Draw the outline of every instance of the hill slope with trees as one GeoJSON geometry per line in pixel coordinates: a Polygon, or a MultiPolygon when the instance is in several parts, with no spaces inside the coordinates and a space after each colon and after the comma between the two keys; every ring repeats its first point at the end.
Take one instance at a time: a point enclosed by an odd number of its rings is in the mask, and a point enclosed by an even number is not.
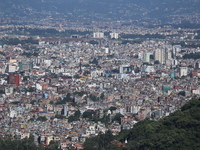
{"type": "Polygon", "coordinates": [[[161,120],[157,121],[152,121],[147,119],[143,121],[138,122],[131,130],[124,130],[118,135],[114,137],[107,133],[105,134],[100,134],[96,137],[87,139],[84,145],[87,150],[93,149],[93,150],[97,149],[100,150],[107,149],[111,150],[113,149],[118,150],[116,149],[131,150],[146,150],[163,149],[161,150],[167,149],[174,150],[181,149],[192,150],[200,149],[200,98],[198,99],[193,99],[187,104],[182,107],[181,110],[178,110],[161,120]],[[111,144],[114,139],[120,142],[128,141],[128,143],[123,147],[118,146],[117,148],[115,144],[111,144]],[[93,141],[94,145],[88,144],[93,141]],[[102,141],[106,141],[107,142],[102,144],[102,141]],[[108,136],[111,137],[109,140],[108,136]]]}

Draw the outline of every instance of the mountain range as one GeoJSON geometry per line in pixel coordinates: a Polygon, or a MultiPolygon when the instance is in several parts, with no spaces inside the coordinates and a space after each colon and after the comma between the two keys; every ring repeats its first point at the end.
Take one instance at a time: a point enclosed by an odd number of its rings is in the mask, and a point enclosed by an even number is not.
{"type": "Polygon", "coordinates": [[[63,19],[69,21],[81,21],[85,22],[92,21],[123,21],[132,20],[153,22],[158,21],[164,22],[184,20],[194,21],[198,20],[200,12],[199,5],[200,7],[200,0],[108,0],[110,1],[104,0],[33,0],[5,0],[7,1],[0,0],[0,17],[7,20],[9,19],[13,20],[17,19],[32,20],[45,19],[43,18],[63,19]]]}

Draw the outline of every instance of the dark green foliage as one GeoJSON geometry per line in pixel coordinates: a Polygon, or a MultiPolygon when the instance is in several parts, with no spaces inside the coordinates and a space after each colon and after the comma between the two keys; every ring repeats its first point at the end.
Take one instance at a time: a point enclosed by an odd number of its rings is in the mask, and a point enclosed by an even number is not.
{"type": "Polygon", "coordinates": [[[0,90],[0,94],[5,94],[5,91],[4,90],[0,90]]]}
{"type": "Polygon", "coordinates": [[[84,112],[82,117],[85,118],[87,118],[91,120],[95,118],[96,118],[96,112],[92,111],[86,111],[84,112]]]}
{"type": "Polygon", "coordinates": [[[66,119],[66,117],[61,115],[55,115],[55,118],[62,119],[66,119]]]}
{"type": "Polygon", "coordinates": [[[44,116],[40,116],[35,120],[40,121],[46,121],[48,119],[44,116]]]}
{"type": "Polygon", "coordinates": [[[28,44],[38,44],[38,40],[34,40],[31,38],[26,39],[28,40],[21,40],[17,38],[4,38],[0,40],[1,43],[9,45],[15,45],[22,44],[22,45],[30,43],[28,44]]]}
{"type": "Polygon", "coordinates": [[[125,34],[120,36],[122,37],[120,38],[131,39],[138,39],[136,38],[141,39],[152,38],[165,39],[166,37],[166,36],[159,34],[147,34],[143,35],[137,34],[125,34]]]}
{"type": "Polygon", "coordinates": [[[121,140],[127,138],[129,142],[134,143],[136,144],[132,145],[134,144],[128,144],[127,146],[127,150],[128,148],[135,149],[195,149],[199,147],[200,137],[199,138],[200,131],[200,127],[199,129],[200,123],[200,99],[194,99],[189,102],[189,103],[182,107],[182,109],[177,111],[169,116],[159,121],[153,121],[145,120],[140,122],[135,125],[133,129],[132,129],[122,137],[121,136],[121,140]]]}
{"type": "Polygon", "coordinates": [[[90,71],[86,70],[85,72],[84,70],[84,76],[88,76],[86,75],[90,74],[90,71]]]}
{"type": "Polygon", "coordinates": [[[81,76],[77,74],[76,73],[73,77],[77,79],[80,79],[81,77],[81,76]]]}
{"type": "Polygon", "coordinates": [[[77,111],[76,111],[74,115],[68,117],[68,122],[78,121],[81,114],[79,110],[77,111]]]}
{"type": "MultiPolygon", "coordinates": [[[[114,137],[114,138],[123,142],[127,139],[129,143],[124,148],[119,149],[128,150],[143,150],[166,149],[175,150],[179,149],[192,150],[200,148],[200,99],[192,99],[188,104],[184,105],[181,109],[176,111],[163,119],[158,121],[153,121],[146,119],[137,123],[131,130],[122,130],[120,134],[114,137]]],[[[105,134],[100,134],[96,137],[87,139],[84,145],[86,150],[86,148],[91,149],[108,149],[109,145],[103,144],[103,138],[105,138],[105,134]],[[101,137],[102,141],[98,141],[99,137],[101,137]],[[90,144],[93,140],[94,144],[90,144]]],[[[109,148],[112,149],[113,145],[109,148]]]]}
{"type": "Polygon", "coordinates": [[[75,92],[72,94],[82,96],[87,93],[85,91],[81,91],[79,92],[75,92]]]}
{"type": "Polygon", "coordinates": [[[35,90],[35,88],[33,87],[29,87],[25,90],[29,92],[34,92],[35,90]]]}
{"type": "Polygon", "coordinates": [[[69,93],[67,93],[66,98],[65,96],[63,100],[57,102],[56,104],[67,104],[65,103],[70,102],[74,104],[75,104],[74,100],[75,99],[71,98],[71,94],[69,93]]]}
{"type": "Polygon", "coordinates": [[[159,64],[161,63],[157,60],[153,63],[155,64],[159,64]]]}
{"type": "Polygon", "coordinates": [[[38,54],[37,52],[24,52],[21,54],[27,57],[36,56],[37,58],[38,54]]]}
{"type": "Polygon", "coordinates": [[[183,57],[183,59],[199,59],[200,57],[200,53],[191,53],[189,54],[185,54],[183,57]]]}
{"type": "Polygon", "coordinates": [[[94,45],[97,44],[98,44],[98,42],[94,40],[90,40],[89,43],[94,45]]]}
{"type": "Polygon", "coordinates": [[[102,100],[103,100],[105,96],[104,97],[104,93],[101,93],[100,98],[102,100]]]}
{"type": "Polygon", "coordinates": [[[185,91],[181,91],[177,94],[180,95],[185,96],[185,91]]]}
{"type": "Polygon", "coordinates": [[[109,108],[110,111],[116,110],[117,108],[112,106],[112,107],[109,108]]]}
{"type": "Polygon", "coordinates": [[[117,122],[121,124],[121,117],[122,117],[124,116],[119,113],[117,113],[113,119],[112,122],[116,121],[117,122]]]}
{"type": "Polygon", "coordinates": [[[99,100],[98,99],[98,97],[92,94],[89,95],[90,100],[95,101],[99,100]]]}
{"type": "Polygon", "coordinates": [[[95,57],[92,61],[89,62],[92,64],[98,65],[98,61],[95,57]]]}
{"type": "Polygon", "coordinates": [[[6,54],[5,53],[0,51],[0,55],[6,56],[6,54]]]}
{"type": "Polygon", "coordinates": [[[100,132],[98,135],[98,136],[91,138],[86,139],[86,140],[84,144],[84,149],[87,150],[110,150],[114,148],[115,146],[110,143],[113,140],[113,136],[110,130],[109,130],[104,134],[100,132]]]}
{"type": "MultiPolygon", "coordinates": [[[[29,135],[31,136],[28,138],[27,137],[21,140],[16,139],[12,139],[12,137],[8,135],[5,136],[7,137],[2,138],[1,136],[0,141],[0,149],[3,150],[37,150],[38,148],[38,146],[34,143],[34,139],[33,135],[29,135]]],[[[42,150],[42,148],[40,149],[42,150]]]]}
{"type": "Polygon", "coordinates": [[[45,150],[60,150],[59,146],[60,148],[60,146],[58,142],[59,141],[50,141],[49,145],[46,147],[45,146],[45,150]]]}

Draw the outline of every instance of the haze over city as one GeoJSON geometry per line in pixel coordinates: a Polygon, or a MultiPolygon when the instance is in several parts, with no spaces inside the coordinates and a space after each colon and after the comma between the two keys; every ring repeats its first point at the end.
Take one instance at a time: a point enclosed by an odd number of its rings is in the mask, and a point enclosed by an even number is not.
{"type": "Polygon", "coordinates": [[[200,140],[199,135],[199,102],[200,88],[199,84],[200,70],[200,15],[200,0],[108,0],[33,0],[8,0],[0,2],[0,136],[0,149],[25,150],[44,150],[69,149],[102,150],[107,149],[111,150],[150,149],[198,149],[200,140]]]}

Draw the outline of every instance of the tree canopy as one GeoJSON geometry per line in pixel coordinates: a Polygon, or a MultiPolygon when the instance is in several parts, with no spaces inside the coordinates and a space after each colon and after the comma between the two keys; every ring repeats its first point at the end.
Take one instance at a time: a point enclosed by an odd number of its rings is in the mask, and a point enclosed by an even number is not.
{"type": "Polygon", "coordinates": [[[124,130],[118,135],[110,139],[119,141],[124,142],[126,138],[128,142],[125,147],[116,148],[116,145],[110,144],[111,140],[109,140],[108,144],[102,144],[104,136],[106,139],[108,138],[106,134],[101,135],[101,134],[96,137],[91,138],[87,139],[84,145],[86,149],[101,149],[99,150],[108,149],[112,149],[135,150],[140,149],[144,150],[151,149],[151,150],[158,149],[198,149],[200,146],[200,98],[198,99],[192,99],[188,104],[184,105],[181,109],[176,111],[163,119],[158,121],[154,121],[146,119],[137,123],[131,130],[124,130]],[[94,140],[94,144],[90,145],[93,147],[89,147],[89,143],[94,140]],[[102,141],[98,141],[99,137],[101,137],[102,141]]]}

